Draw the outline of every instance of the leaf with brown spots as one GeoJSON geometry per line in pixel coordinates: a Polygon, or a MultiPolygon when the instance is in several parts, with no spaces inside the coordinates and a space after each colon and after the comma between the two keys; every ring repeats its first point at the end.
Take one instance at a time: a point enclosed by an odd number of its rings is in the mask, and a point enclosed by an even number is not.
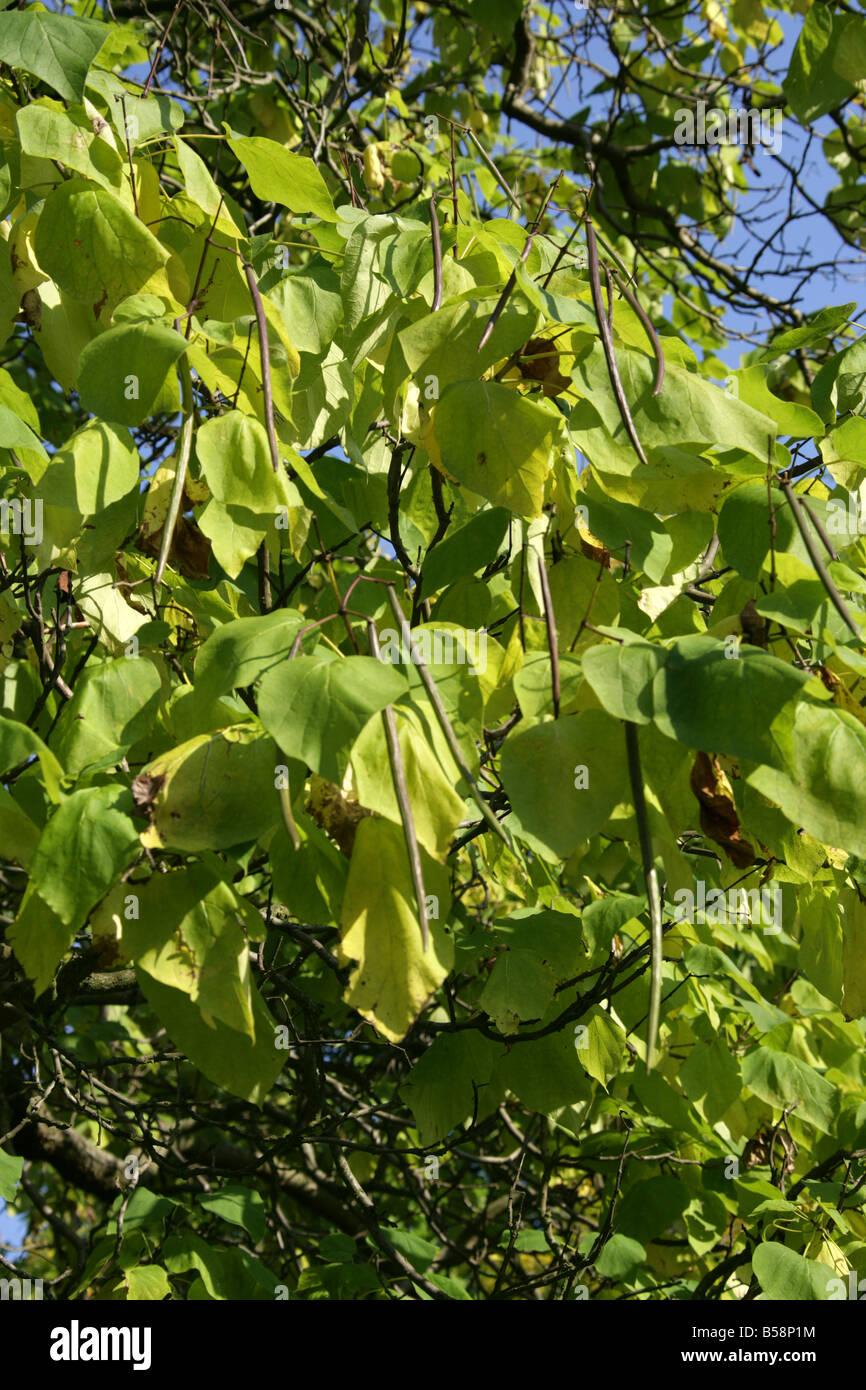
{"type": "Polygon", "coordinates": [[[705,752],[699,752],[691,771],[690,785],[700,805],[700,826],[705,835],[719,845],[737,868],[744,868],[754,863],[756,856],[753,847],[741,838],[741,832],[730,783],[717,757],[710,758],[705,752]]]}

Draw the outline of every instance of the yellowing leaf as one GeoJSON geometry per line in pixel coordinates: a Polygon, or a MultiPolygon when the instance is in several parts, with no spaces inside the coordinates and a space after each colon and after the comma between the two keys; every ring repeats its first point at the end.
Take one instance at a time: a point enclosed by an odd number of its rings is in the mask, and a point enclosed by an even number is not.
{"type": "Polygon", "coordinates": [[[453,941],[443,926],[450,902],[447,871],[422,854],[424,884],[428,899],[430,938],[427,950],[423,951],[408,857],[402,828],[384,819],[364,818],[358,825],[342,911],[340,957],[345,961],[358,961],[343,998],[391,1042],[401,1041],[428,999],[450,971],[454,957],[453,941]]]}
{"type": "Polygon", "coordinates": [[[561,425],[557,411],[524,399],[517,392],[495,382],[469,382],[455,383],[444,391],[434,411],[433,430],[444,468],[461,483],[492,502],[528,519],[541,515],[545,480],[552,464],[554,444],[561,425]]]}

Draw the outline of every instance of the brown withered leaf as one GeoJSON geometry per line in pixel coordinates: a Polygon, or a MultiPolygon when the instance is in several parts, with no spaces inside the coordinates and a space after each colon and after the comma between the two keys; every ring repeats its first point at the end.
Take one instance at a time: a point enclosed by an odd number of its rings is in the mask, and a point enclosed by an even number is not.
{"type": "Polygon", "coordinates": [[[525,345],[521,352],[519,367],[523,378],[541,383],[544,396],[549,398],[556,396],[569,387],[572,382],[559,371],[559,354],[553,341],[542,337],[533,337],[525,345]]]}
{"type": "Polygon", "coordinates": [[[757,611],[753,600],[749,600],[744,607],[739,615],[744,638],[747,643],[766,649],[768,644],[767,639],[768,625],[766,621],[757,611]]]}
{"type": "Polygon", "coordinates": [[[607,569],[611,569],[611,554],[604,546],[597,547],[590,544],[581,537],[580,542],[581,553],[587,558],[601,564],[607,569]]]}
{"type": "MultiPolygon", "coordinates": [[[[211,551],[210,543],[197,526],[181,515],[178,519],[169,555],[169,563],[185,577],[191,579],[206,580],[209,576],[209,559],[211,551]]],[[[151,535],[139,535],[139,547],[148,554],[158,557],[162,540],[162,529],[151,535]]]]}
{"type": "Polygon", "coordinates": [[[691,771],[690,785],[700,805],[700,823],[703,833],[719,845],[737,868],[744,868],[754,863],[756,855],[751,845],[741,838],[741,832],[730,783],[718,759],[699,751],[691,771]]]}
{"type": "Polygon", "coordinates": [[[136,809],[133,814],[144,817],[149,816],[155,799],[165,779],[161,776],[152,776],[146,773],[139,773],[131,783],[131,792],[136,809]]]}
{"type": "Polygon", "coordinates": [[[777,1129],[774,1136],[773,1131],[766,1129],[758,1132],[748,1140],[743,1150],[741,1162],[744,1168],[750,1168],[758,1166],[770,1166],[772,1159],[775,1164],[782,1158],[782,1173],[786,1178],[795,1168],[796,1146],[784,1129],[777,1129]]]}
{"type": "Polygon", "coordinates": [[[372,815],[371,811],[356,800],[347,797],[337,785],[318,775],[313,775],[310,780],[310,796],[306,806],[311,816],[333,841],[344,855],[351,857],[357,825],[364,816],[372,815]]]}

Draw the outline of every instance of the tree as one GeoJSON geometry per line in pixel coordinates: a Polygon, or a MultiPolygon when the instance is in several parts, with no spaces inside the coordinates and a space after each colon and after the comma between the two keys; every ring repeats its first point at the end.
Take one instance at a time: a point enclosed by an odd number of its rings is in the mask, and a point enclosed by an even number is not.
{"type": "Polygon", "coordinates": [[[22,1271],[62,1299],[681,1299],[846,1297],[865,1265],[866,813],[861,488],[866,478],[866,389],[855,303],[834,303],[862,242],[864,19],[847,6],[617,5],[611,10],[497,0],[370,4],[76,3],[7,7],[0,23],[0,322],[0,582],[2,867],[0,1193],[30,1224],[22,1271]],[[803,172],[821,156],[820,195],[803,172]]]}

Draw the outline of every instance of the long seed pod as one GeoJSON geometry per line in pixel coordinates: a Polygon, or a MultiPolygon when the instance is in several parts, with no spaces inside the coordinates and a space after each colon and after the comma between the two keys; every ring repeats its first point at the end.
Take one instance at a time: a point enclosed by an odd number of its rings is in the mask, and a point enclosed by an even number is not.
{"type": "MultiPolygon", "coordinates": [[[[420,853],[407,787],[395,716],[392,705],[388,705],[382,711],[382,716],[394,789],[400,811],[415,894],[422,939],[422,949],[426,952],[429,942],[429,926],[426,908],[426,897],[420,853]]],[[[380,660],[380,650],[375,627],[372,621],[368,621],[367,626],[371,655],[380,660]]]]}
{"type": "Polygon", "coordinates": [[[434,294],[430,312],[436,312],[441,305],[443,290],[443,276],[441,242],[436,199],[434,194],[429,201],[429,208],[431,220],[431,226],[434,274],[434,294]]]}
{"type": "Polygon", "coordinates": [[[791,508],[802,539],[815,569],[835,609],[859,643],[866,641],[866,635],[855,622],[830,575],[812,536],[807,527],[799,501],[789,481],[781,481],[781,486],[791,508]]]}
{"type": "Polygon", "coordinates": [[[470,137],[482,159],[487,166],[499,185],[516,208],[520,210],[521,204],[498,169],[481,144],[470,127],[465,126],[460,128],[470,137]]]}
{"type": "Polygon", "coordinates": [[[555,618],[549,584],[543,556],[539,554],[538,559],[539,578],[542,594],[549,653],[551,665],[552,699],[555,719],[559,717],[561,693],[559,658],[555,618]]]}
{"type": "Polygon", "coordinates": [[[650,914],[651,966],[650,996],[647,1039],[646,1070],[651,1070],[655,1063],[660,1017],[663,948],[661,899],[657,872],[654,865],[638,743],[638,727],[633,721],[625,721],[625,732],[628,768],[638,827],[644,877],[650,914]]]}
{"type": "Polygon", "coordinates": [[[654,350],[656,361],[656,379],[653,391],[653,396],[658,396],[662,388],[665,370],[665,362],[662,346],[654,327],[642,305],[614,267],[612,273],[618,289],[640,320],[654,350]]]}
{"type": "Polygon", "coordinates": [[[403,645],[409,652],[424,685],[438,722],[454,759],[485,821],[504,842],[509,849],[513,848],[509,837],[483,797],[463,754],[432,676],[420,657],[412,639],[411,631],[390,583],[386,590],[390,604],[400,631],[403,645]]]}
{"type": "Polygon", "coordinates": [[[611,329],[606,315],[600,277],[598,251],[595,234],[591,219],[587,214],[586,220],[588,265],[593,302],[601,336],[609,376],[622,420],[629,438],[641,462],[647,465],[648,461],[639,439],[627,402],[616,362],[611,329]]]}
{"type": "Polygon", "coordinates": [[[291,803],[291,792],[290,787],[279,787],[279,794],[282,816],[286,830],[293,844],[295,851],[299,850],[301,846],[300,838],[291,803]]]}
{"type": "Polygon", "coordinates": [[[273,399],[270,364],[270,352],[267,331],[267,323],[263,301],[257,283],[253,266],[249,262],[243,261],[243,268],[254,307],[259,340],[261,371],[265,420],[273,471],[278,474],[280,470],[280,454],[275,429],[273,399]]]}
{"type": "Polygon", "coordinates": [[[186,477],[191,454],[195,416],[191,376],[188,364],[184,355],[180,358],[179,369],[182,400],[183,420],[178,441],[175,474],[168,511],[164,525],[156,570],[154,576],[154,587],[160,584],[167,563],[180,511],[186,477]]]}

